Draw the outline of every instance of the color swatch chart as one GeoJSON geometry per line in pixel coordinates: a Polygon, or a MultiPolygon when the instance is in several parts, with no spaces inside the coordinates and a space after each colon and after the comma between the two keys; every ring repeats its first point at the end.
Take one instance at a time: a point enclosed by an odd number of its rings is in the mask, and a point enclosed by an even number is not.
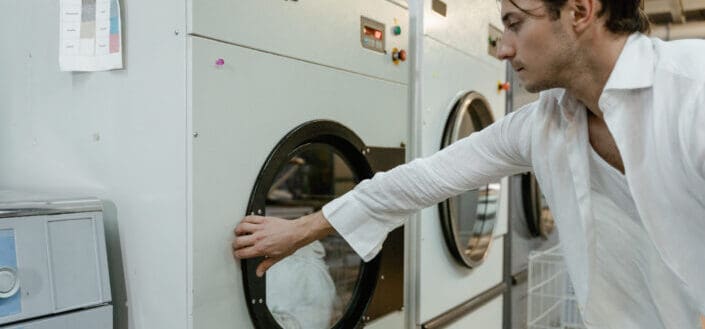
{"type": "Polygon", "coordinates": [[[122,69],[122,47],[120,9],[118,0],[61,0],[60,7],[60,62],[61,71],[97,71],[117,69],[122,69]]]}

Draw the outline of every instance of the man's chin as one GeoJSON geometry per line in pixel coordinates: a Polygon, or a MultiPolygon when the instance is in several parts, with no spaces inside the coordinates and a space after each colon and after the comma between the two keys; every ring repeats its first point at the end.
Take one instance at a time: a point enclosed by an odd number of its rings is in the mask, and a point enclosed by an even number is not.
{"type": "Polygon", "coordinates": [[[557,88],[551,84],[542,82],[528,81],[525,80],[520,78],[521,83],[525,90],[531,93],[537,93],[546,90],[554,88],[557,88]]]}
{"type": "Polygon", "coordinates": [[[533,93],[537,93],[545,90],[550,88],[541,87],[543,86],[528,84],[524,84],[524,87],[528,92],[533,93]]]}

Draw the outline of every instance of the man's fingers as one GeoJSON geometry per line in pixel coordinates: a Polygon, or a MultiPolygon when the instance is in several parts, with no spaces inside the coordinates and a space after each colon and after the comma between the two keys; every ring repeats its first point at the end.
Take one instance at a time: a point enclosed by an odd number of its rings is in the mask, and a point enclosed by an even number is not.
{"type": "Polygon", "coordinates": [[[243,220],[244,221],[237,225],[234,231],[234,232],[236,236],[240,236],[250,234],[260,229],[260,225],[249,222],[246,222],[243,220]]]}
{"type": "Polygon", "coordinates": [[[249,234],[251,235],[245,235],[237,236],[233,242],[232,243],[233,250],[236,250],[252,246],[256,243],[257,239],[257,237],[253,234],[249,234]]]}
{"type": "Polygon", "coordinates": [[[262,256],[264,256],[263,252],[257,249],[253,246],[252,246],[244,248],[238,249],[234,251],[234,256],[239,259],[244,259],[257,257],[262,256]]]}
{"type": "Polygon", "coordinates": [[[258,277],[262,277],[267,270],[281,259],[281,258],[276,257],[278,258],[265,258],[258,266],[256,270],[256,274],[258,277]]]}
{"type": "Polygon", "coordinates": [[[259,216],[251,215],[243,218],[242,222],[248,223],[259,224],[263,223],[264,222],[264,218],[263,216],[259,216]]]}

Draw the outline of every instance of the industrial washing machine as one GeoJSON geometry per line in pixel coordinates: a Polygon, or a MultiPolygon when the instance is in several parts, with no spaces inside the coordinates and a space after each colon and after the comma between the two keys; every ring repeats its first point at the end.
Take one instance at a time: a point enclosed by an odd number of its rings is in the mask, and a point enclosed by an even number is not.
{"type": "MultiPolygon", "coordinates": [[[[15,46],[0,54],[0,109],[0,147],[7,156],[0,163],[0,186],[7,189],[78,192],[90,194],[113,203],[104,213],[115,328],[151,329],[156,328],[187,329],[264,328],[275,315],[279,326],[309,325],[276,302],[278,281],[268,274],[262,281],[245,276],[248,268],[232,258],[230,246],[235,225],[250,211],[289,216],[314,211],[321,203],[376,171],[400,162],[402,145],[408,138],[409,67],[407,60],[408,11],[404,0],[316,1],[184,1],[179,5],[170,0],[120,1],[124,69],[107,72],[60,72],[56,58],[60,48],[56,15],[61,12],[60,2],[42,4],[37,0],[0,1],[0,33],[15,46]],[[301,144],[288,159],[279,159],[294,135],[301,144]],[[262,183],[267,176],[274,179],[269,187],[262,183]],[[388,164],[377,160],[397,159],[388,164]],[[272,313],[261,306],[276,308],[272,313]]],[[[368,327],[403,328],[403,234],[391,234],[378,262],[364,267],[338,238],[306,248],[320,278],[336,289],[326,324],[342,328],[364,322],[368,327]]],[[[297,297],[303,286],[292,286],[287,297],[297,297]]],[[[88,13],[95,8],[89,0],[80,7],[88,13]]]]}
{"type": "Polygon", "coordinates": [[[408,137],[408,92],[409,68],[406,62],[408,14],[405,4],[397,1],[370,0],[341,3],[334,1],[313,2],[297,1],[261,2],[219,0],[193,3],[193,26],[190,37],[192,89],[192,162],[193,328],[355,328],[361,325],[372,328],[404,328],[403,306],[404,276],[404,228],[400,228],[389,234],[380,256],[365,264],[340,236],[334,235],[308,245],[274,266],[261,279],[254,274],[261,258],[234,263],[226,247],[233,237],[232,230],[243,215],[254,214],[293,219],[319,210],[324,204],[349,190],[361,180],[405,162],[404,146],[408,137]]]}
{"type": "MultiPolygon", "coordinates": [[[[417,275],[418,279],[416,321],[421,328],[501,328],[503,297],[506,285],[503,280],[503,240],[507,230],[507,202],[506,179],[502,179],[477,190],[465,193],[421,212],[417,275]]],[[[505,64],[496,57],[496,45],[502,34],[499,4],[493,0],[453,1],[428,0],[424,2],[424,29],[421,72],[421,97],[420,130],[421,156],[428,156],[453,142],[487,126],[504,115],[505,96],[499,86],[505,75],[505,64]]]]}

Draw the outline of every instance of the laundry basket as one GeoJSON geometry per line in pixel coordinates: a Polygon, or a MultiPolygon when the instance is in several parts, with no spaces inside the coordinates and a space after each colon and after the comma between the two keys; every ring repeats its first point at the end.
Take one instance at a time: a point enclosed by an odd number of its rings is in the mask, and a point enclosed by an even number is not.
{"type": "Polygon", "coordinates": [[[544,251],[532,252],[529,257],[528,297],[527,324],[527,329],[585,329],[570,279],[567,273],[562,253],[559,245],[544,251]]]}

